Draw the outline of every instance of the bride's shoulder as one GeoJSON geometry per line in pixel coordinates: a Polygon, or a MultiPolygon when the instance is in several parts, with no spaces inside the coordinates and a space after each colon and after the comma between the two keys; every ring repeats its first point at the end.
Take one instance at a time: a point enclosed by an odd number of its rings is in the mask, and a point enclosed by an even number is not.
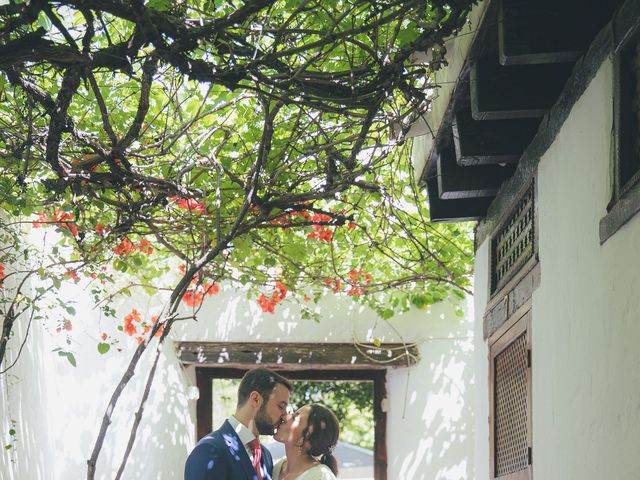
{"type": "Polygon", "coordinates": [[[286,461],[286,457],[283,457],[276,461],[273,466],[273,474],[272,476],[273,480],[278,480],[280,476],[283,466],[286,461]]]}
{"type": "Polygon", "coordinates": [[[335,475],[333,473],[330,468],[325,465],[320,464],[308,471],[312,475],[310,475],[308,480],[337,480],[335,475]]]}

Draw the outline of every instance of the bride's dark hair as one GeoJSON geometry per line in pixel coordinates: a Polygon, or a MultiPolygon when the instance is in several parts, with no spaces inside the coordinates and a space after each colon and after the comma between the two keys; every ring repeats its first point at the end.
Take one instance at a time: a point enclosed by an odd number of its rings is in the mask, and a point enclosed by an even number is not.
{"type": "Polygon", "coordinates": [[[332,453],[337,443],[339,435],[339,423],[337,418],[333,412],[322,404],[310,404],[311,410],[309,414],[307,426],[304,432],[303,437],[309,445],[307,453],[314,457],[319,457],[321,463],[329,467],[337,477],[338,471],[337,461],[332,453]]]}

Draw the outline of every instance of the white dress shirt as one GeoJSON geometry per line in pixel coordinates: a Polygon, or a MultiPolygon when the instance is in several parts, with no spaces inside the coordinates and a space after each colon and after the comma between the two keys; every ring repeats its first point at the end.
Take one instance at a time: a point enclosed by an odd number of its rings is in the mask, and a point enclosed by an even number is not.
{"type": "Polygon", "coordinates": [[[240,440],[243,444],[250,460],[253,460],[253,448],[247,445],[256,438],[252,432],[245,426],[237,420],[234,416],[231,416],[227,419],[237,434],[240,440]]]}

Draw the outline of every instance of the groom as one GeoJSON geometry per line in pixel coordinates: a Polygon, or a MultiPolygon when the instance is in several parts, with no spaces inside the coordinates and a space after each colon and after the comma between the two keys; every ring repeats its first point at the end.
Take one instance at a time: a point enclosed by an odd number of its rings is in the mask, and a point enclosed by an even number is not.
{"type": "Polygon", "coordinates": [[[284,419],[292,386],[288,380],[275,372],[262,368],[249,370],[243,377],[239,386],[236,412],[226,420],[220,428],[202,438],[188,457],[185,467],[185,480],[271,480],[273,462],[270,451],[259,444],[259,435],[273,435],[275,429],[284,419]]]}

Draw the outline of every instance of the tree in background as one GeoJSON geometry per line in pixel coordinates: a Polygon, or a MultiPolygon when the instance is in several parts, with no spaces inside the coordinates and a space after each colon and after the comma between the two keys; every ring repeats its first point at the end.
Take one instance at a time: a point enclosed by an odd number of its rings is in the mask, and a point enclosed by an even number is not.
{"type": "Polygon", "coordinates": [[[374,444],[373,381],[294,381],[295,388],[291,395],[290,402],[293,406],[298,407],[311,403],[321,402],[334,412],[340,421],[340,439],[367,449],[373,450],[374,444]]]}
{"type": "MultiPolygon", "coordinates": [[[[453,293],[461,295],[469,284],[472,244],[465,226],[429,224],[424,193],[415,183],[405,136],[412,121],[427,108],[431,74],[443,62],[444,39],[461,29],[472,0],[428,1],[212,1],[121,0],[12,1],[0,7],[0,196],[3,215],[1,228],[10,239],[20,225],[59,231],[62,246],[52,249],[51,257],[19,267],[12,239],[7,245],[0,275],[9,287],[4,291],[2,355],[19,313],[39,309],[38,302],[63,281],[87,282],[106,314],[112,314],[113,284],[123,273],[133,280],[115,293],[131,294],[132,290],[171,292],[159,317],[144,320],[135,308],[123,319],[122,332],[140,342],[109,403],[88,464],[87,478],[94,479],[96,462],[114,409],[142,354],[157,335],[161,344],[178,318],[178,306],[186,304],[194,318],[205,297],[217,293],[220,280],[249,287],[263,312],[273,312],[281,301],[299,302],[306,318],[314,318],[313,303],[326,293],[349,296],[374,308],[385,319],[412,306],[425,307],[453,293]],[[37,277],[46,286],[34,297],[23,290],[24,279],[37,277]],[[429,64],[413,65],[410,57],[414,51],[430,51],[429,64]],[[173,271],[179,279],[174,285],[161,283],[173,271]]],[[[129,445],[116,478],[122,476],[161,352],[158,347],[132,430],[129,445]]],[[[111,344],[103,337],[97,349],[106,354],[111,344]]]]}

